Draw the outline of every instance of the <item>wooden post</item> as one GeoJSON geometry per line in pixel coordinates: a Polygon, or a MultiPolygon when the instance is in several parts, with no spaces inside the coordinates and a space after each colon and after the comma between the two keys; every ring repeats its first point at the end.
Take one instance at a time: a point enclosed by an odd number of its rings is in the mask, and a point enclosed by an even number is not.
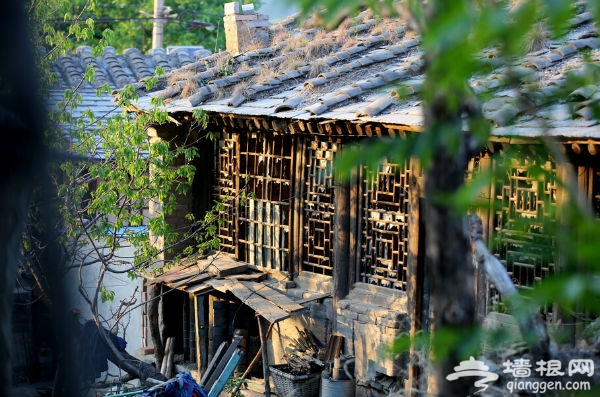
{"type": "MultiPolygon", "coordinates": [[[[410,335],[412,339],[422,328],[422,307],[424,271],[421,265],[419,245],[421,241],[420,218],[421,214],[420,207],[420,201],[422,194],[422,179],[419,164],[415,158],[409,162],[411,171],[407,181],[409,198],[408,231],[409,238],[408,242],[407,271],[407,293],[409,305],[410,329],[410,335]]],[[[420,390],[419,383],[419,379],[421,375],[421,368],[418,362],[415,364],[410,364],[408,368],[408,379],[405,384],[405,392],[407,396],[416,396],[416,390],[420,390]]],[[[412,345],[409,353],[411,358],[420,356],[412,345]]]]}
{"type": "MultiPolygon", "coordinates": [[[[239,165],[241,162],[241,158],[240,154],[241,150],[240,145],[240,138],[239,133],[234,133],[235,141],[235,155],[234,153],[235,160],[238,166],[234,167],[233,184],[233,191],[237,192],[240,188],[241,183],[240,178],[239,165]]],[[[238,241],[233,240],[234,248],[234,254],[236,258],[241,258],[239,237],[240,235],[240,224],[236,221],[234,225],[235,230],[234,235],[238,237],[238,241]]],[[[231,215],[235,219],[239,219],[240,213],[240,199],[239,194],[236,194],[234,200],[233,212],[231,215]]]]}
{"type": "MultiPolygon", "coordinates": [[[[263,346],[261,345],[257,352],[255,356],[250,363],[241,377],[243,379],[245,379],[250,373],[256,364],[261,358],[262,356],[263,346]]],[[[264,339],[268,339],[271,333],[274,323],[270,323],[269,327],[266,334],[266,338],[264,339]]],[[[231,393],[231,395],[235,395],[239,390],[242,384],[238,384],[231,393]]]]}
{"type": "Polygon", "coordinates": [[[165,375],[166,379],[170,378],[174,355],[174,351],[175,347],[174,345],[175,341],[174,337],[168,337],[166,341],[165,350],[165,354],[164,354],[160,372],[165,375]]]}
{"type": "MultiPolygon", "coordinates": [[[[338,301],[342,299],[348,294],[349,290],[348,277],[349,273],[350,225],[350,215],[349,211],[350,195],[350,190],[348,182],[335,185],[335,201],[334,232],[334,241],[333,245],[334,251],[333,282],[333,298],[334,312],[335,314],[338,301]]],[[[337,330],[336,321],[333,321],[334,330],[337,330]]]]}
{"type": "Polygon", "coordinates": [[[182,312],[183,321],[183,349],[184,361],[186,362],[190,360],[190,304],[188,296],[183,296],[183,303],[182,307],[183,313],[182,312]]]}
{"type": "Polygon", "coordinates": [[[199,304],[198,299],[199,301],[199,296],[195,295],[193,296],[194,302],[194,318],[195,334],[196,364],[197,362],[198,378],[200,377],[202,366],[201,349],[200,338],[200,334],[199,311],[199,307],[198,309],[199,304]]]}
{"type": "MultiPolygon", "coordinates": [[[[482,220],[484,227],[484,240],[490,236],[493,229],[494,207],[494,182],[484,186],[481,192],[481,198],[484,203],[483,210],[479,210],[478,214],[482,220]]],[[[476,319],[478,323],[482,323],[487,313],[487,309],[488,291],[486,278],[484,270],[476,268],[476,319]]],[[[492,160],[488,153],[479,158],[479,173],[484,173],[491,172],[492,160]]]]}
{"type": "Polygon", "coordinates": [[[360,212],[360,187],[361,181],[358,170],[353,170],[351,176],[351,184],[349,190],[349,227],[348,276],[347,281],[349,289],[358,280],[359,270],[359,263],[360,253],[357,251],[360,249],[359,244],[359,228],[360,212]]]}
{"type": "Polygon", "coordinates": [[[259,329],[261,344],[262,355],[263,363],[263,368],[265,388],[265,397],[270,397],[271,393],[270,386],[270,373],[268,357],[267,342],[267,338],[264,326],[263,321],[267,321],[260,316],[257,316],[258,325],[259,329]]]}
{"type": "MultiPolygon", "coordinates": [[[[292,201],[292,214],[290,236],[290,261],[288,270],[291,276],[296,272],[300,272],[300,265],[302,258],[302,220],[303,216],[302,201],[301,197],[292,201]]],[[[304,174],[304,150],[305,142],[304,138],[294,136],[293,140],[294,144],[293,162],[292,167],[294,170],[294,177],[292,181],[293,187],[293,191],[298,192],[303,192],[304,174]]]]}

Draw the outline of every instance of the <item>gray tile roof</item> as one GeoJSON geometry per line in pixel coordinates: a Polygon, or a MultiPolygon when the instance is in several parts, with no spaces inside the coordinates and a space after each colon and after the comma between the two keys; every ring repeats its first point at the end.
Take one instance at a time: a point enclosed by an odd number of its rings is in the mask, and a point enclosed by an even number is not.
{"type": "MultiPolygon", "coordinates": [[[[210,114],[270,117],[286,120],[344,121],[357,124],[372,122],[407,126],[419,131],[423,124],[419,93],[424,79],[422,54],[419,48],[419,38],[406,31],[401,21],[375,18],[365,12],[348,24],[333,31],[296,28],[291,18],[272,27],[272,47],[253,50],[234,57],[222,52],[198,60],[173,71],[151,93],[141,92],[137,107],[148,110],[152,96],[164,98],[169,113],[189,112],[199,107],[210,114]],[[397,96],[399,85],[405,95],[397,96]]],[[[567,97],[562,104],[544,110],[538,120],[521,118],[515,126],[507,127],[510,120],[521,116],[515,91],[504,84],[509,72],[496,62],[494,49],[482,54],[494,69],[489,75],[473,77],[470,83],[475,93],[492,90],[493,98],[483,105],[484,114],[496,127],[495,134],[535,136],[545,131],[557,136],[581,138],[586,137],[600,138],[600,126],[593,120],[589,105],[600,98],[600,91],[594,86],[582,87],[567,97]]],[[[517,71],[539,82],[541,86],[541,95],[555,92],[564,85],[567,71],[583,68],[582,52],[586,51],[596,63],[600,60],[600,41],[590,13],[581,11],[572,21],[572,31],[561,43],[549,41],[543,49],[530,54],[515,66],[517,71]]],[[[542,107],[544,98],[539,98],[539,103],[542,107]]]]}
{"type": "Polygon", "coordinates": [[[163,49],[152,49],[148,54],[144,54],[137,48],[126,49],[122,54],[116,54],[114,47],[105,47],[103,55],[97,57],[93,57],[91,46],[79,46],[75,52],[61,57],[53,66],[52,70],[57,74],[58,80],[51,89],[59,91],[79,86],[86,88],[96,88],[104,84],[113,89],[119,89],[130,83],[135,83],[153,76],[156,67],[160,66],[167,72],[180,68],[193,62],[197,59],[211,55],[209,50],[197,50],[193,57],[182,47],[168,53],[163,49]],[[91,84],[82,81],[87,65],[92,64],[96,71],[95,81],[91,84]]]}
{"type": "Polygon", "coordinates": [[[51,88],[47,103],[48,109],[55,109],[60,103],[66,90],[77,88],[77,92],[81,94],[82,102],[72,110],[72,117],[79,118],[84,111],[91,109],[96,117],[109,116],[112,112],[119,111],[116,107],[112,93],[97,94],[97,89],[106,84],[112,91],[122,89],[125,85],[139,82],[153,76],[156,67],[160,66],[167,72],[178,69],[210,54],[209,50],[198,50],[192,57],[185,48],[179,48],[169,53],[162,49],[153,50],[144,55],[138,48],[131,48],[126,50],[121,54],[116,54],[114,47],[105,47],[103,55],[97,57],[93,56],[91,46],[79,46],[75,52],[61,57],[52,67],[52,71],[56,74],[57,80],[51,88]],[[90,84],[83,79],[86,68],[90,63],[95,69],[96,73],[94,81],[90,84]]]}

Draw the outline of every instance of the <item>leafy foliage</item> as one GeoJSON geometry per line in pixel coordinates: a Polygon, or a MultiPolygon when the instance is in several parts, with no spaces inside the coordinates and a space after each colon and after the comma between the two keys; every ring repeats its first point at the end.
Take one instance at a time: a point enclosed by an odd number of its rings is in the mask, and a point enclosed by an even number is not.
{"type": "MultiPolygon", "coordinates": [[[[46,145],[54,148],[60,161],[53,163],[51,173],[58,197],[47,198],[36,196],[36,202],[50,199],[57,204],[61,217],[56,229],[61,231],[60,240],[67,262],[66,272],[75,268],[80,274],[88,269],[98,269],[96,285],[90,289],[79,276],[79,289],[97,321],[99,304],[113,301],[115,293],[106,282],[106,274],[125,274],[133,280],[153,264],[162,249],[168,250],[191,233],[185,230],[173,230],[165,218],[175,210],[178,197],[189,193],[195,173],[194,162],[198,155],[197,142],[193,140],[169,141],[148,138],[148,128],[172,122],[160,101],[155,101],[153,109],[143,114],[130,115],[120,111],[119,107],[130,105],[138,96],[134,86],[126,86],[121,90],[113,111],[108,114],[94,114],[90,109],[82,111],[82,117],[73,117],[73,111],[80,106],[83,98],[81,91],[83,85],[94,81],[96,71],[89,65],[80,84],[64,91],[63,100],[50,112],[51,126],[46,132],[46,145]],[[123,242],[135,246],[135,257],[123,257],[120,252],[123,242]],[[155,208],[155,215],[149,217],[149,207],[155,208]]],[[[107,29],[98,37],[98,17],[87,18],[99,11],[99,5],[92,1],[75,3],[58,0],[44,2],[30,2],[29,17],[33,21],[32,36],[37,48],[47,48],[39,53],[40,73],[45,91],[52,85],[54,78],[51,66],[61,54],[83,43],[92,44],[92,54],[99,56],[110,41],[119,34],[107,29]],[[56,15],[64,15],[64,29],[56,29],[56,15]]],[[[30,222],[23,240],[24,270],[33,274],[41,293],[53,287],[45,282],[44,270],[36,263],[46,244],[39,240],[39,208],[35,202],[30,211],[30,222]]],[[[214,230],[198,221],[198,229],[208,229],[194,236],[199,246],[204,238],[210,241],[209,247],[215,247],[214,230]]],[[[189,127],[203,131],[209,123],[206,114],[198,113],[196,122],[189,127]]],[[[146,81],[146,88],[151,89],[165,73],[161,68],[157,68],[154,76],[146,81]]],[[[110,88],[102,85],[97,91],[98,96],[110,94],[110,88]]],[[[129,2],[121,7],[134,7],[129,2]]]]}
{"type": "MultiPolygon", "coordinates": [[[[301,0],[306,14],[323,7],[328,11],[321,14],[327,23],[336,25],[342,17],[365,6],[383,14],[404,14],[409,20],[409,25],[418,30],[424,55],[426,76],[421,98],[425,115],[425,131],[402,139],[387,141],[361,141],[338,156],[336,166],[348,176],[351,169],[360,164],[375,165],[383,158],[401,163],[412,157],[417,158],[425,170],[431,169],[438,153],[447,151],[451,156],[465,156],[464,147],[485,147],[491,135],[491,125],[481,114],[481,104],[492,96],[492,91],[473,92],[469,85],[470,79],[489,73],[490,67],[482,53],[493,48],[496,60],[507,74],[499,89],[510,89],[518,95],[521,115],[534,115],[543,107],[559,102],[576,88],[599,84],[598,65],[587,57],[585,67],[577,74],[569,73],[565,87],[554,96],[546,96],[539,90],[539,83],[513,65],[537,44],[532,41],[552,40],[561,43],[577,8],[586,6],[600,22],[600,8],[597,1],[577,2],[564,0],[506,1],[479,0],[435,1],[373,2],[360,0],[342,3],[331,0],[301,0]],[[468,126],[469,134],[465,134],[464,124],[468,126]]],[[[580,193],[566,179],[559,182],[567,197],[554,225],[544,225],[545,230],[557,243],[557,258],[562,264],[558,273],[541,281],[529,294],[527,302],[535,310],[555,303],[568,316],[583,312],[592,317],[600,315],[600,291],[597,280],[600,252],[593,236],[600,236],[600,226],[590,209],[581,204],[580,193]]],[[[484,334],[476,327],[471,331],[464,328],[436,329],[435,334],[401,338],[392,349],[393,354],[413,348],[429,351],[432,346],[437,359],[443,360],[451,353],[466,359],[475,352],[484,334]]],[[[435,191],[435,197],[425,197],[441,207],[446,207],[452,215],[461,215],[475,208],[490,205],[479,200],[481,188],[500,178],[508,170],[502,167],[474,175],[468,183],[445,191],[435,191]]],[[[558,145],[542,137],[537,148],[568,168],[567,160],[558,145]]],[[[533,180],[542,181],[546,171],[535,164],[527,172],[533,180]]],[[[519,316],[529,312],[524,308],[514,308],[512,314],[519,316]]],[[[521,156],[524,154],[502,151],[501,156],[521,156]]],[[[599,117],[598,107],[592,104],[594,117],[599,117]]],[[[503,335],[495,335],[492,340],[501,340],[503,335]]],[[[399,87],[400,96],[406,91],[399,87]]]]}
{"type": "MultiPolygon", "coordinates": [[[[100,2],[89,0],[68,1],[58,0],[48,0],[44,5],[35,7],[40,21],[44,22],[42,29],[51,34],[52,39],[46,44],[51,47],[62,42],[60,52],[67,48],[73,50],[73,45],[89,45],[102,47],[106,45],[114,46],[119,53],[128,48],[138,48],[144,52],[151,48],[153,24],[153,2],[137,0],[133,1],[113,0],[100,2]],[[39,11],[43,8],[51,12],[43,18],[39,11]],[[79,40],[75,43],[65,39],[75,36],[79,40]]],[[[171,9],[169,16],[164,24],[164,46],[189,45],[201,45],[212,51],[217,51],[225,47],[223,22],[223,3],[218,1],[166,0],[163,4],[171,9]]],[[[254,1],[256,8],[261,3],[254,1]]]]}

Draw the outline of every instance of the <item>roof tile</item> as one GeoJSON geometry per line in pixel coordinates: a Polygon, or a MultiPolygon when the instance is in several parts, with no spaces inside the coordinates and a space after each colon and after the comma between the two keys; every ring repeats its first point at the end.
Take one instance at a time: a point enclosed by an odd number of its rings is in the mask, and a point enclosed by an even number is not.
{"type": "MultiPolygon", "coordinates": [[[[277,29],[290,31],[290,37],[300,38],[309,43],[314,42],[318,32],[320,40],[328,43],[327,51],[306,53],[306,46],[288,50],[291,40],[279,42],[268,48],[260,49],[231,58],[227,54],[218,54],[196,62],[194,74],[201,86],[187,100],[192,107],[200,105],[207,111],[214,113],[225,113],[224,117],[235,115],[271,115],[278,113],[278,119],[309,120],[317,115],[320,122],[330,119],[358,122],[359,118],[370,118],[374,121],[408,126],[415,130],[423,127],[423,117],[418,95],[422,91],[424,62],[418,36],[404,36],[403,24],[396,20],[374,21],[363,18],[355,19],[359,27],[352,38],[358,40],[354,46],[345,48],[343,43],[339,43],[340,33],[335,31],[321,33],[318,29],[302,30],[287,23],[279,25],[277,29]],[[234,74],[222,77],[216,68],[217,60],[229,57],[234,74]],[[277,75],[258,80],[264,67],[279,71],[277,75]],[[390,96],[400,82],[406,90],[395,100],[390,96]],[[378,23],[384,23],[385,35],[380,35],[370,28],[378,23]],[[321,69],[316,77],[311,70],[317,65],[321,69]],[[212,96],[218,91],[223,91],[219,97],[229,99],[218,99],[212,96]],[[242,67],[245,72],[235,72],[242,67]]],[[[549,42],[545,48],[529,55],[528,59],[521,59],[509,68],[503,66],[497,49],[488,49],[482,52],[482,61],[493,71],[473,78],[470,82],[474,92],[497,99],[485,105],[484,115],[499,126],[507,125],[520,116],[513,90],[508,89],[507,76],[518,76],[523,84],[540,83],[539,93],[533,93],[530,99],[543,107],[548,93],[556,93],[565,83],[564,72],[580,66],[582,57],[579,51],[588,48],[597,49],[600,45],[589,15],[578,14],[572,23],[580,25],[564,42],[549,42]]],[[[579,103],[580,115],[573,115],[580,121],[589,115],[587,101],[593,100],[593,94],[574,93],[568,100],[568,106],[579,103]]],[[[543,115],[557,125],[575,120],[565,118],[567,106],[557,116],[543,115]]],[[[185,110],[185,103],[176,99],[167,104],[168,109],[185,110]]],[[[308,132],[325,133],[322,128],[314,128],[308,132]]]]}

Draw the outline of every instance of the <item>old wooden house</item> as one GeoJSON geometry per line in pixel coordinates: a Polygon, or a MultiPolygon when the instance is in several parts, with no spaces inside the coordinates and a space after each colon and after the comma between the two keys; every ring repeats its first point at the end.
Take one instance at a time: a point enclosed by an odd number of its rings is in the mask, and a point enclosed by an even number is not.
{"type": "MultiPolygon", "coordinates": [[[[330,31],[306,25],[296,27],[293,17],[271,26],[249,7],[228,3],[225,18],[228,52],[208,56],[171,73],[152,92],[144,93],[136,103],[138,112],[152,109],[151,98],[161,98],[173,122],[149,127],[149,137],[176,143],[191,134],[197,137],[215,133],[215,140],[201,139],[193,194],[180,198],[180,208],[169,218],[174,228],[187,224],[182,214],[190,210],[199,218],[217,202],[223,204],[217,231],[221,250],[203,258],[193,257],[148,283],[161,283],[175,290],[164,301],[168,334],[182,340],[180,351],[203,370],[221,342],[238,333],[246,336],[247,365],[257,352],[262,330],[269,364],[282,363],[286,347],[293,347],[306,329],[325,345],[336,335],[343,337],[342,352],[354,356],[357,393],[384,393],[409,386],[412,374],[407,356],[384,356],[379,350],[402,334],[429,328],[427,265],[423,253],[424,230],[421,212],[423,177],[419,164],[413,160],[400,164],[382,158],[380,165],[357,167],[349,181],[341,183],[333,167],[335,158],[349,143],[377,139],[401,139],[424,129],[419,94],[424,79],[419,39],[397,20],[377,18],[366,12],[330,31]],[[200,129],[193,114],[200,109],[208,116],[208,129],[200,129]],[[394,98],[397,86],[409,95],[394,98]],[[266,321],[262,327],[254,318],[255,314],[266,321]]],[[[598,100],[597,86],[582,86],[536,117],[523,117],[512,88],[504,84],[508,72],[496,65],[492,49],[486,56],[493,72],[471,79],[473,91],[494,93],[482,109],[495,130],[491,139],[472,160],[466,176],[505,165],[507,170],[481,191],[480,199],[488,203],[487,210],[479,210],[496,253],[519,288],[528,288],[562,266],[546,226],[557,222],[556,208],[564,196],[557,178],[572,175],[581,195],[600,216],[600,129],[590,109],[598,100]],[[564,163],[537,150],[540,136],[553,139],[568,162],[564,163]],[[528,166],[534,163],[547,171],[543,180],[528,175],[528,166]],[[503,153],[512,149],[521,154],[508,163],[503,153]]],[[[514,68],[540,84],[540,93],[554,93],[564,86],[567,71],[584,70],[583,53],[597,64],[600,44],[591,14],[580,9],[571,23],[573,32],[562,42],[548,41],[514,68]]],[[[483,276],[478,276],[477,295],[481,320],[497,308],[497,297],[483,276]]],[[[553,322],[552,309],[547,309],[547,320],[553,322]]]]}

